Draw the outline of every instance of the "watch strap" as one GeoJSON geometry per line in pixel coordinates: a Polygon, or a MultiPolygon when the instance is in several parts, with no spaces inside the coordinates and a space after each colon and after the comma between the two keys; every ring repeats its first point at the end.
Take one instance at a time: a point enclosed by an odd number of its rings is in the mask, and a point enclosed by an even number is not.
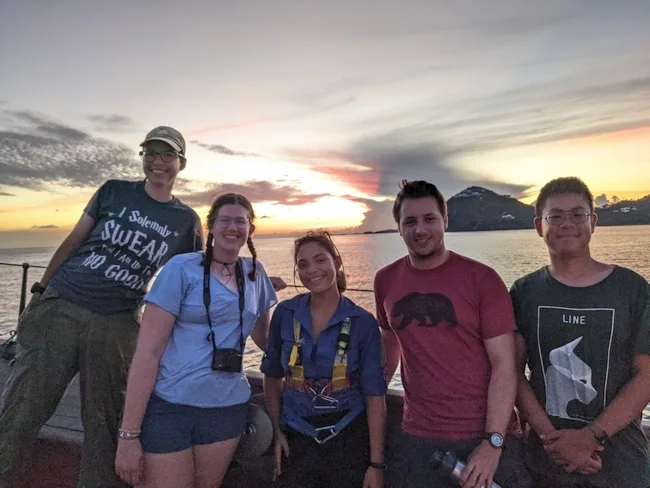
{"type": "Polygon", "coordinates": [[[375,462],[370,461],[368,464],[369,468],[370,467],[384,471],[387,469],[387,464],[384,462],[377,463],[375,462]]]}
{"type": "Polygon", "coordinates": [[[42,286],[39,282],[37,282],[33,284],[30,290],[30,291],[32,294],[36,293],[40,293],[40,294],[44,293],[44,292],[46,288],[42,286]]]}
{"type": "Polygon", "coordinates": [[[594,422],[590,422],[587,426],[594,436],[599,443],[603,446],[609,439],[609,437],[605,431],[601,428],[594,422]]]}

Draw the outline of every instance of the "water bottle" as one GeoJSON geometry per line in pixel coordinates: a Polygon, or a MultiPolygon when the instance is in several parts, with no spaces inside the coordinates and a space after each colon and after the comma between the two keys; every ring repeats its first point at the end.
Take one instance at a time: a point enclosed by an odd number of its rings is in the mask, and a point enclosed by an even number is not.
{"type": "MultiPolygon", "coordinates": [[[[451,452],[443,452],[436,449],[433,454],[430,461],[432,469],[436,470],[440,473],[442,473],[456,480],[460,480],[461,473],[465,468],[466,465],[451,452]]],[[[493,482],[490,486],[492,488],[501,488],[499,485],[493,482]]]]}

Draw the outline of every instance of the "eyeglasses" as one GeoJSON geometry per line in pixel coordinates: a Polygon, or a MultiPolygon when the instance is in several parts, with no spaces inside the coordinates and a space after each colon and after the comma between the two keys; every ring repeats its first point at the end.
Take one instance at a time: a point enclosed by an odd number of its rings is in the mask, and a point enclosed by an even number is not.
{"type": "Polygon", "coordinates": [[[155,151],[148,150],[144,151],[141,150],[139,154],[143,161],[147,162],[151,162],[155,161],[156,157],[160,156],[163,162],[169,163],[174,161],[174,159],[180,155],[178,152],[172,151],[157,152],[155,151]]]}
{"type": "Polygon", "coordinates": [[[550,225],[557,226],[562,224],[566,216],[568,216],[571,222],[575,224],[580,224],[586,222],[591,215],[594,214],[588,212],[582,211],[568,211],[566,212],[552,212],[548,214],[543,217],[550,225]]]}
{"type": "Polygon", "coordinates": [[[225,229],[230,227],[233,222],[237,228],[246,228],[249,224],[251,220],[241,217],[236,218],[224,217],[219,217],[216,221],[217,226],[221,228],[225,229]]]}

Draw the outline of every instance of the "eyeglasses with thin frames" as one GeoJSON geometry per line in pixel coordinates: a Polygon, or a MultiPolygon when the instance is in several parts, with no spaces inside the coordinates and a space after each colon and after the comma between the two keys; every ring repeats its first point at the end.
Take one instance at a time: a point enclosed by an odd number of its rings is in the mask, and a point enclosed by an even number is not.
{"type": "Polygon", "coordinates": [[[568,217],[571,222],[575,224],[580,224],[586,222],[593,213],[577,210],[572,211],[558,212],[551,212],[543,217],[550,225],[557,226],[561,225],[564,221],[565,217],[568,217]]]}
{"type": "Polygon", "coordinates": [[[246,218],[240,217],[235,218],[225,217],[226,216],[217,218],[216,222],[217,226],[223,229],[227,229],[234,223],[237,228],[244,229],[250,224],[250,220],[246,218]]]}
{"type": "Polygon", "coordinates": [[[168,163],[173,162],[176,157],[180,156],[179,152],[173,151],[168,151],[158,152],[150,150],[140,151],[139,154],[143,161],[148,162],[154,162],[157,156],[160,156],[163,162],[168,163]]]}

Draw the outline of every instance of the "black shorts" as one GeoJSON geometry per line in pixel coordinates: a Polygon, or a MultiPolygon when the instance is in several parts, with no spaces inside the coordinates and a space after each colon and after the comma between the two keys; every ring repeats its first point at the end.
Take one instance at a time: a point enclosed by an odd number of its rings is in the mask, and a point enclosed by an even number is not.
{"type": "MultiPolygon", "coordinates": [[[[466,460],[471,453],[480,443],[482,439],[477,439],[465,441],[450,441],[427,438],[400,431],[387,450],[388,468],[386,475],[386,486],[393,488],[458,488],[459,484],[448,476],[433,469],[431,465],[431,456],[435,450],[456,452],[462,460],[466,460]]],[[[531,478],[524,465],[521,453],[521,441],[511,436],[506,436],[506,443],[499,462],[494,481],[504,488],[531,488],[531,478]]]]}
{"type": "Polygon", "coordinates": [[[241,436],[246,426],[248,410],[248,403],[225,407],[205,408],[175,404],[167,401],[152,393],[142,424],[140,438],[143,451],[147,453],[166,453],[182,451],[196,445],[209,444],[241,436]]]}
{"type": "Polygon", "coordinates": [[[290,429],[285,432],[288,440],[290,452],[289,458],[283,458],[282,472],[275,484],[274,488],[293,488],[298,487],[321,488],[361,488],[369,460],[369,435],[366,412],[362,412],[358,417],[349,424],[336,436],[325,444],[320,445],[311,438],[290,429]]]}

